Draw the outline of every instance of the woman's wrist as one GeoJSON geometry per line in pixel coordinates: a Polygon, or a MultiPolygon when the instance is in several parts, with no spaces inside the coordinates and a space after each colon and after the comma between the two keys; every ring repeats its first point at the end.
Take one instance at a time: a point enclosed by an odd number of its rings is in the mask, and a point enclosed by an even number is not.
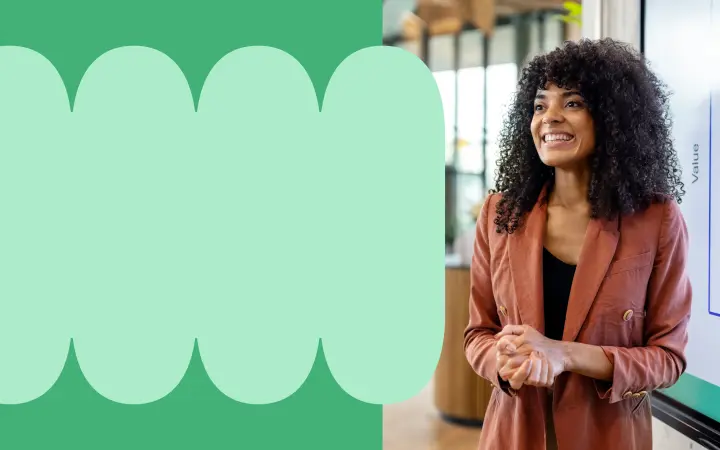
{"type": "Polygon", "coordinates": [[[600,346],[591,345],[575,342],[561,342],[559,346],[561,350],[564,367],[564,371],[576,373],[582,375],[599,380],[606,381],[611,381],[613,374],[613,365],[600,346]]]}
{"type": "Polygon", "coordinates": [[[577,368],[577,362],[575,356],[575,343],[573,342],[559,341],[559,345],[562,356],[563,366],[564,372],[574,372],[577,368]]]}

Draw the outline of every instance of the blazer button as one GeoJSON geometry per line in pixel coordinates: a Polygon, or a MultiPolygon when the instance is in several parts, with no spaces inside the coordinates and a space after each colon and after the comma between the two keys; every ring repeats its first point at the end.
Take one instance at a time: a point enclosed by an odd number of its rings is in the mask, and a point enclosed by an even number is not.
{"type": "Polygon", "coordinates": [[[507,310],[508,309],[504,306],[500,306],[499,309],[499,311],[502,316],[506,316],[508,315],[507,310]]]}
{"type": "Polygon", "coordinates": [[[632,310],[628,310],[624,313],[623,318],[624,321],[629,321],[632,317],[633,316],[633,312],[632,310]]]}

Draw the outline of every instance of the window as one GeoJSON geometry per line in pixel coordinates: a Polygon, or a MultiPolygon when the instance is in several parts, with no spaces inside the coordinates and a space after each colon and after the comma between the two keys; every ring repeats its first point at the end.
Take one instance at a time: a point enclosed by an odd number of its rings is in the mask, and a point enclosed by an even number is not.
{"type": "Polygon", "coordinates": [[[453,160],[455,133],[455,81],[455,72],[450,70],[435,72],[433,74],[437,84],[443,107],[445,124],[445,159],[446,165],[451,165],[453,160]]]}
{"type": "MultiPolygon", "coordinates": [[[[553,11],[532,13],[499,19],[493,35],[487,40],[478,30],[466,29],[457,36],[449,35],[434,36],[429,39],[426,53],[428,66],[436,79],[444,110],[445,130],[446,197],[446,245],[451,246],[456,237],[474,229],[478,203],[483,201],[488,189],[494,186],[496,164],[499,156],[498,139],[508,107],[516,87],[519,70],[528,60],[539,53],[551,50],[562,43],[564,36],[564,25],[550,16],[557,14],[553,11]]],[[[420,56],[424,54],[421,41],[394,43],[420,56]]]]}

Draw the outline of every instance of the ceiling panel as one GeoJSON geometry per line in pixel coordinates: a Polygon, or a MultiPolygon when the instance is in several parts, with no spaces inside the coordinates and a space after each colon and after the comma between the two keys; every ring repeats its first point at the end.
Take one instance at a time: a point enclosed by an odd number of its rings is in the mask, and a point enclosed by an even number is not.
{"type": "Polygon", "coordinates": [[[385,0],[383,6],[383,36],[392,36],[400,34],[402,32],[403,20],[406,14],[412,13],[415,9],[416,5],[416,0],[385,0]]]}
{"type": "MultiPolygon", "coordinates": [[[[398,35],[403,33],[403,22],[406,16],[413,13],[416,9],[417,4],[417,0],[384,0],[383,11],[383,32],[384,36],[389,37],[398,35]]],[[[499,16],[505,16],[541,10],[563,10],[563,0],[496,0],[495,7],[496,14],[499,16]]],[[[453,0],[434,0],[439,5],[447,4],[447,2],[453,0]]]]}

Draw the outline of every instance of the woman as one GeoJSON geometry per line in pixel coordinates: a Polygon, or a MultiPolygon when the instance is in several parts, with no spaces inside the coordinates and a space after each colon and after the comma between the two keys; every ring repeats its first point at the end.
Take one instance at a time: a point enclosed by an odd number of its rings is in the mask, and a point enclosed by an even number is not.
{"type": "Polygon", "coordinates": [[[524,70],[501,137],[496,191],[485,201],[478,220],[473,260],[469,323],[465,335],[466,357],[475,371],[495,385],[483,427],[480,448],[487,450],[626,450],[652,450],[650,392],[673,385],[686,368],[685,350],[691,305],[691,287],[685,271],[688,247],[687,229],[678,206],[683,190],[679,166],[672,143],[666,92],[640,56],[619,42],[608,40],[570,42],[550,53],[535,58],[524,70]]]}

